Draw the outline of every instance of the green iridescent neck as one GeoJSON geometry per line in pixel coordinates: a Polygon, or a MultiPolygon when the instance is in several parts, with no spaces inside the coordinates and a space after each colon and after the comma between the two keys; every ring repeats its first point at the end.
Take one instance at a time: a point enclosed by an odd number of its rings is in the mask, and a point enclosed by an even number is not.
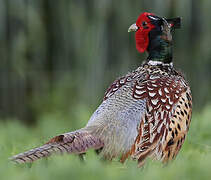
{"type": "Polygon", "coordinates": [[[162,38],[162,36],[157,36],[155,39],[151,40],[149,45],[148,50],[149,55],[147,59],[150,60],[156,61],[160,61],[164,63],[171,63],[172,61],[173,54],[172,41],[169,41],[162,38]]]}

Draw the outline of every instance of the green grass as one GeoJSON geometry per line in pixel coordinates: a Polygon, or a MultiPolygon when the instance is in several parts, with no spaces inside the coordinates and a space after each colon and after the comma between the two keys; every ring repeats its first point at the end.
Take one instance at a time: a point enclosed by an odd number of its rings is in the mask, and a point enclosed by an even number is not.
{"type": "Polygon", "coordinates": [[[91,112],[84,107],[85,110],[80,110],[80,113],[75,113],[74,119],[68,119],[67,115],[62,115],[58,113],[43,116],[35,127],[31,128],[27,127],[19,122],[14,120],[6,121],[7,122],[0,121],[0,179],[3,180],[43,180],[49,179],[53,180],[72,179],[70,180],[81,179],[89,179],[93,180],[98,179],[104,180],[115,179],[127,180],[148,179],[160,179],[164,180],[175,179],[210,179],[211,175],[211,106],[208,106],[200,113],[193,114],[190,130],[183,146],[176,160],[164,167],[161,163],[148,160],[144,168],[138,170],[136,162],[129,160],[123,165],[116,160],[112,162],[104,162],[92,151],[88,152],[85,163],[81,163],[78,157],[73,155],[55,156],[46,159],[40,160],[32,164],[16,165],[8,161],[8,157],[10,156],[40,145],[46,141],[51,137],[57,134],[71,130],[85,124],[85,119],[87,120],[91,112]]]}

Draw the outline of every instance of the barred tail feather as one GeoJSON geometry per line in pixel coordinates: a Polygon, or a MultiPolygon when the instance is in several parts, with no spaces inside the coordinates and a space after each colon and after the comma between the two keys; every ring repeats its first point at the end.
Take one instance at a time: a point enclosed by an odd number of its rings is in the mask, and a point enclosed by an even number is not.
{"type": "Polygon", "coordinates": [[[23,163],[32,162],[41,158],[50,156],[51,154],[58,153],[62,154],[65,153],[69,153],[80,154],[85,152],[89,149],[98,149],[104,146],[103,142],[86,131],[82,131],[78,131],[72,132],[60,135],[53,138],[44,145],[42,146],[14,156],[9,159],[17,163],[23,163]]]}

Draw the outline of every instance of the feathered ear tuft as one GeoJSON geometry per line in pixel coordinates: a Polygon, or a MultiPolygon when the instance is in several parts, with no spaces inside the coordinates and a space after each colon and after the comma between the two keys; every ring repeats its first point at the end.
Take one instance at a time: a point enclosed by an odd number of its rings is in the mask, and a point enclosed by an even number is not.
{"type": "Polygon", "coordinates": [[[176,18],[166,19],[167,22],[169,22],[167,23],[171,25],[171,28],[176,29],[180,29],[181,27],[181,18],[179,17],[176,18]]]}

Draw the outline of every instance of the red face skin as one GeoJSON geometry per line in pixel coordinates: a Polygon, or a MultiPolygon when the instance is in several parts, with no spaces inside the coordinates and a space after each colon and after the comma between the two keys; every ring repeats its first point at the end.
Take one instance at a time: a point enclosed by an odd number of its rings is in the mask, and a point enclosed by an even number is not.
{"type": "Polygon", "coordinates": [[[156,27],[152,24],[151,25],[150,19],[146,16],[150,16],[148,15],[154,16],[154,14],[145,12],[141,14],[138,18],[136,22],[136,26],[137,25],[139,29],[137,30],[135,35],[136,45],[137,50],[142,53],[145,52],[149,44],[149,37],[148,35],[150,31],[154,28],[156,27]]]}

